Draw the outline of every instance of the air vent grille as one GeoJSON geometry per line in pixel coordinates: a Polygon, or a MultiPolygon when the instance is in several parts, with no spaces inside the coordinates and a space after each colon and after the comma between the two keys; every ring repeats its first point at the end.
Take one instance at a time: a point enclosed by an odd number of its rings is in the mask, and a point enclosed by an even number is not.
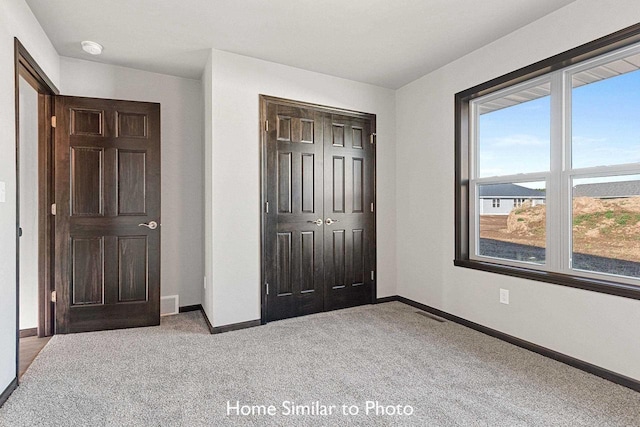
{"type": "Polygon", "coordinates": [[[435,316],[423,311],[416,311],[415,313],[428,318],[436,321],[441,323],[445,323],[447,321],[439,317],[435,316]]]}
{"type": "Polygon", "coordinates": [[[165,296],[161,297],[160,306],[160,312],[161,316],[165,316],[177,314],[179,313],[179,295],[172,295],[170,296],[165,296]]]}

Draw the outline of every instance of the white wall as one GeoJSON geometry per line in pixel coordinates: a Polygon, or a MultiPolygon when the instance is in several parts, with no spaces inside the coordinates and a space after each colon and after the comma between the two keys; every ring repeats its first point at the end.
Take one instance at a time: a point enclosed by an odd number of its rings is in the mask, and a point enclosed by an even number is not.
{"type": "Polygon", "coordinates": [[[161,224],[161,296],[179,294],[181,306],[201,304],[204,263],[202,250],[204,223],[203,202],[204,192],[202,155],[203,151],[202,135],[203,125],[201,81],[193,80],[70,58],[61,57],[61,93],[65,95],[157,102],[161,103],[161,224]]]}
{"type": "Polygon", "coordinates": [[[377,243],[378,297],[396,294],[395,247],[395,102],[394,91],[220,51],[212,50],[213,105],[212,118],[213,122],[212,153],[208,154],[207,161],[211,161],[213,187],[212,192],[212,214],[207,215],[207,221],[212,221],[212,247],[207,262],[212,264],[213,278],[205,296],[208,308],[207,313],[214,326],[260,319],[260,195],[259,94],[268,95],[377,114],[377,201],[378,239],[377,243]]]}
{"type": "Polygon", "coordinates": [[[20,121],[20,185],[20,226],[23,232],[20,242],[20,292],[19,329],[37,328],[38,324],[38,283],[39,279],[38,258],[38,101],[38,92],[20,77],[19,91],[20,121]]]}
{"type": "Polygon", "coordinates": [[[16,375],[16,348],[15,343],[16,321],[16,248],[15,244],[16,230],[16,188],[15,149],[14,36],[18,38],[53,82],[57,85],[59,81],[59,57],[28,7],[23,0],[3,0],[0,4],[0,157],[0,182],[6,183],[6,202],[0,204],[0,392],[4,391],[16,375]]]}
{"type": "Polygon", "coordinates": [[[454,94],[460,91],[636,23],[640,21],[640,9],[637,0],[619,0],[614,3],[597,0],[579,0],[398,90],[396,99],[397,113],[397,133],[398,291],[400,295],[636,379],[640,379],[640,301],[456,267],[453,266],[454,250],[454,94]],[[510,305],[498,304],[499,288],[510,289],[510,305]]]}
{"type": "Polygon", "coordinates": [[[212,103],[213,99],[212,86],[212,55],[210,54],[201,78],[204,104],[203,113],[204,159],[203,157],[204,169],[204,213],[205,231],[203,252],[205,259],[205,281],[202,293],[202,305],[206,313],[212,313],[212,301],[213,259],[212,248],[213,250],[212,229],[212,196],[213,182],[212,167],[213,163],[212,154],[213,143],[212,112],[212,103]]]}

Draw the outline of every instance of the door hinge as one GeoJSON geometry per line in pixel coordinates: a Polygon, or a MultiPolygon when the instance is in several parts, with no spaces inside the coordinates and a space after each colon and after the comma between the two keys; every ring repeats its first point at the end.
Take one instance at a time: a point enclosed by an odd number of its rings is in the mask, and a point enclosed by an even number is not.
{"type": "Polygon", "coordinates": [[[373,214],[374,210],[374,205],[373,201],[370,205],[370,210],[373,214]]]}
{"type": "Polygon", "coordinates": [[[373,270],[369,273],[371,273],[371,280],[374,281],[375,279],[375,274],[373,270]]]}
{"type": "Polygon", "coordinates": [[[376,141],[376,133],[371,133],[370,136],[370,144],[374,144],[376,141]]]}
{"type": "Polygon", "coordinates": [[[265,213],[267,213],[268,215],[269,211],[269,203],[267,200],[265,203],[265,213]]]}
{"type": "Polygon", "coordinates": [[[266,295],[269,295],[269,285],[266,281],[265,283],[265,289],[266,295]]]}
{"type": "Polygon", "coordinates": [[[55,203],[51,205],[51,215],[55,216],[57,212],[57,207],[55,203]]]}
{"type": "Polygon", "coordinates": [[[265,120],[264,125],[264,129],[267,133],[269,130],[269,121],[267,120],[265,120]]]}
{"type": "Polygon", "coordinates": [[[57,120],[56,116],[51,116],[51,126],[52,128],[56,128],[57,124],[57,120]]]}
{"type": "Polygon", "coordinates": [[[52,291],[51,294],[51,302],[54,302],[54,304],[57,300],[57,293],[56,291],[52,291]]]}

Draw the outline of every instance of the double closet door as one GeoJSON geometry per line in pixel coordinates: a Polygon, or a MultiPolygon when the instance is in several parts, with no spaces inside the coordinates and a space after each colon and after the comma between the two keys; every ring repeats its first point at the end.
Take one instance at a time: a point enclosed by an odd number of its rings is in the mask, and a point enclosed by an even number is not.
{"type": "Polygon", "coordinates": [[[315,107],[303,104],[263,97],[263,117],[265,121],[263,195],[265,203],[263,222],[263,273],[265,281],[263,316],[269,321],[371,303],[374,293],[375,265],[375,175],[374,116],[315,107]]]}

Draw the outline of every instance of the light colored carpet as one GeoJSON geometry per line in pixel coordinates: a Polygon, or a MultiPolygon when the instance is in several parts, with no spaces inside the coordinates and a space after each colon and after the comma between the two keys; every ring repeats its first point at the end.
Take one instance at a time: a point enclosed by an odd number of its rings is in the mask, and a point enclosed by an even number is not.
{"type": "Polygon", "coordinates": [[[416,313],[414,308],[395,302],[275,322],[260,327],[211,336],[198,312],[164,318],[160,327],[55,336],[47,345],[24,376],[22,384],[0,411],[0,426],[98,426],[343,425],[520,426],[529,425],[640,426],[640,394],[633,391],[453,323],[440,323],[416,313]],[[308,405],[316,401],[337,407],[333,416],[283,415],[285,400],[308,405]],[[226,416],[227,401],[251,405],[275,405],[277,415],[226,416]],[[411,405],[415,410],[412,416],[364,415],[366,401],[377,401],[383,405],[411,405]],[[360,415],[341,415],[344,405],[358,405],[360,415]]]}

